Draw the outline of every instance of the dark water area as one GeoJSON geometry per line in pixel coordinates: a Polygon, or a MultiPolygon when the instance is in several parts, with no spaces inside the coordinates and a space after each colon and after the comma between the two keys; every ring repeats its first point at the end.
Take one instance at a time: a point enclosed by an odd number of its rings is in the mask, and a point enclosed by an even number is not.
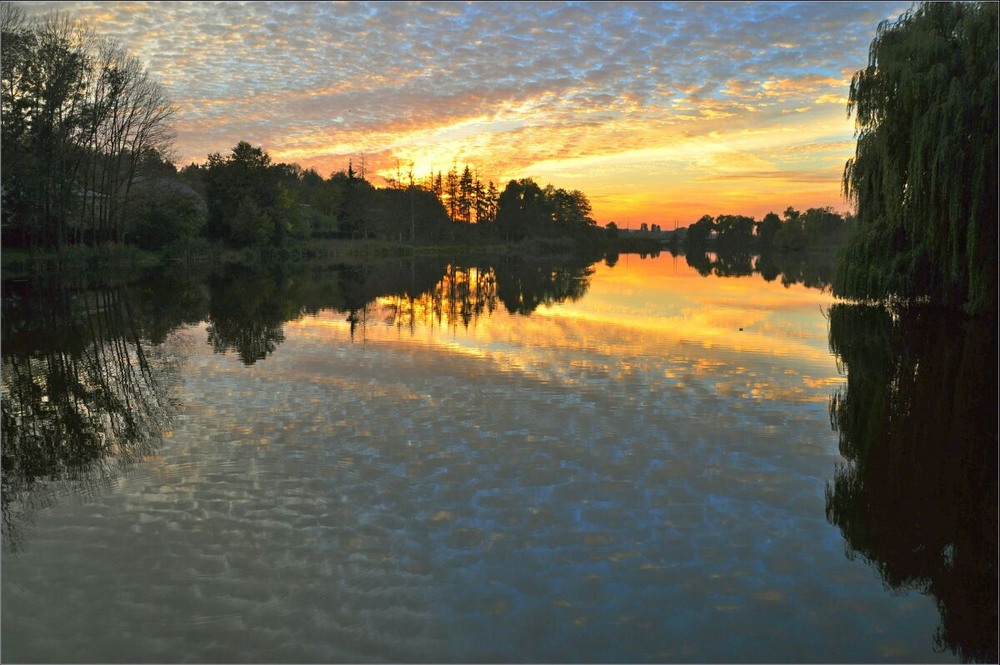
{"type": "Polygon", "coordinates": [[[961,320],[952,314],[916,309],[892,314],[881,308],[838,304],[830,309],[830,344],[849,379],[833,396],[830,415],[840,435],[840,451],[844,458],[827,490],[827,517],[844,535],[848,555],[868,561],[890,591],[916,590],[934,597],[942,617],[933,639],[938,650],[955,652],[966,662],[997,661],[997,465],[997,339],[995,327],[982,321],[961,320]]]}
{"type": "Polygon", "coordinates": [[[596,263],[583,259],[394,260],[373,265],[152,270],[133,281],[112,282],[101,275],[4,281],[2,320],[2,659],[6,662],[984,662],[997,660],[997,338],[992,325],[925,310],[890,311],[835,302],[829,294],[824,264],[752,257],[621,256],[596,263]]]}

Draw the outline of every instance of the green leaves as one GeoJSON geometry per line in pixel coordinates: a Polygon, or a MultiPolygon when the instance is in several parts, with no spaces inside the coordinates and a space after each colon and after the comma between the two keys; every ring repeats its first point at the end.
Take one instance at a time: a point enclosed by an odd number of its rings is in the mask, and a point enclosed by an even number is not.
{"type": "Polygon", "coordinates": [[[891,22],[882,23],[871,46],[867,68],[856,73],[851,82],[848,113],[856,113],[856,156],[845,165],[844,194],[857,206],[858,228],[848,245],[834,282],[834,294],[855,300],[918,299],[980,313],[996,312],[997,142],[997,5],[990,3],[927,3],[891,22]]]}

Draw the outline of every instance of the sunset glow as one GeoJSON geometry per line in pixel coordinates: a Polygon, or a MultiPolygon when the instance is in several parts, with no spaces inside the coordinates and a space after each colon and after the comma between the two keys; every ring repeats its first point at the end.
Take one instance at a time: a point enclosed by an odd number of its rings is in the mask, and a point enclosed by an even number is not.
{"type": "Polygon", "coordinates": [[[703,380],[737,386],[751,396],[826,402],[831,388],[844,380],[830,361],[825,317],[817,316],[835,301],[830,294],[798,284],[784,286],[778,281],[767,283],[758,276],[743,278],[702,277],[681,258],[662,255],[654,259],[632,258],[613,267],[597,264],[584,299],[540,306],[528,316],[508,314],[503,303],[495,300],[492,309],[463,317],[463,303],[449,294],[467,293],[466,304],[490,300],[489,275],[458,269],[441,279],[434,291],[410,297],[384,296],[357,315],[353,334],[346,313],[328,310],[286,324],[288,331],[340,343],[419,345],[423,353],[442,353],[477,358],[504,371],[541,376],[545,381],[574,382],[579,371],[610,373],[648,371],[666,357],[670,380],[703,380]],[[560,376],[549,376],[552,367],[561,367],[560,376]],[[610,359],[627,359],[623,364],[610,359]]]}
{"type": "Polygon", "coordinates": [[[418,181],[433,173],[468,164],[484,182],[526,177],[588,195],[597,221],[636,229],[641,222],[685,226],[704,214],[747,214],[760,218],[769,211],[826,206],[847,211],[840,189],[844,163],[854,152],[854,126],[845,109],[851,75],[866,65],[868,48],[879,21],[902,14],[910,3],[468,3],[383,3],[39,2],[22,4],[31,15],[55,10],[82,20],[100,35],[113,37],[144,62],[177,104],[175,156],[178,165],[204,161],[209,153],[225,153],[242,139],[263,147],[275,162],[296,163],[326,176],[364,160],[367,178],[377,186],[410,170],[418,181]]]}

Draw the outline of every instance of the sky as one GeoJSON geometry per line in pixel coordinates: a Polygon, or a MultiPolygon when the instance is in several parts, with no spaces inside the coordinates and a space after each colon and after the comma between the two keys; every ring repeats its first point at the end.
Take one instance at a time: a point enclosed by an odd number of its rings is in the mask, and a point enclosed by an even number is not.
{"type": "Polygon", "coordinates": [[[241,140],[263,148],[275,162],[295,163],[325,175],[364,163],[366,177],[377,186],[411,169],[416,179],[468,165],[483,182],[525,178],[586,194],[601,226],[612,220],[625,229],[653,222],[667,229],[690,224],[705,214],[747,214],[759,219],[768,212],[830,206],[841,213],[850,210],[840,188],[844,164],[855,152],[854,120],[846,109],[851,76],[867,65],[868,49],[880,20],[896,18],[912,6],[909,2],[704,3],[554,2],[19,2],[30,14],[56,11],[80,19],[101,35],[114,38],[142,61],[176,104],[174,159],[179,166],[204,162],[210,153],[226,154],[241,140]]]}

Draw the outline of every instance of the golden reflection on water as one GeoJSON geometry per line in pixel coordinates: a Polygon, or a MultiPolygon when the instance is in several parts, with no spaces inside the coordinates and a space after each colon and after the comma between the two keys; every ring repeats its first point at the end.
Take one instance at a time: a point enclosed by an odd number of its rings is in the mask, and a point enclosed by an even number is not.
{"type": "Polygon", "coordinates": [[[328,310],[284,324],[280,347],[249,363],[206,342],[208,324],[180,329],[167,344],[185,357],[173,434],[151,460],[90,499],[53,508],[29,556],[4,561],[4,634],[23,654],[44,644],[58,663],[84,652],[93,661],[169,662],[177,657],[216,662],[332,662],[433,660],[463,662],[692,662],[811,660],[821,653],[842,662],[863,662],[881,654],[915,662],[928,654],[915,636],[932,634],[938,616],[932,599],[890,597],[865,563],[844,558],[842,540],[824,514],[824,485],[840,459],[826,404],[841,379],[827,342],[828,293],[751,278],[702,277],[680,260],[664,257],[594,267],[583,297],[540,305],[528,316],[511,313],[497,294],[495,272],[451,268],[427,295],[381,299],[354,312],[328,310]],[[870,616],[881,616],[878,635],[870,634],[870,616]]]}
{"type": "Polygon", "coordinates": [[[419,343],[442,352],[482,358],[502,369],[571,384],[594,372],[622,380],[652,371],[681,387],[708,379],[717,395],[758,399],[785,399],[795,402],[827,402],[831,389],[842,381],[828,348],[825,309],[835,302],[831,294],[796,284],[789,286],[763,280],[759,275],[740,278],[703,277],[682,259],[664,255],[650,259],[627,258],[612,267],[602,263],[595,266],[584,298],[539,306],[529,316],[510,314],[496,296],[496,276],[493,270],[451,268],[432,291],[418,296],[386,296],[354,316],[355,325],[341,312],[327,311],[286,324],[288,331],[308,337],[350,338],[359,343],[419,343]]]}

